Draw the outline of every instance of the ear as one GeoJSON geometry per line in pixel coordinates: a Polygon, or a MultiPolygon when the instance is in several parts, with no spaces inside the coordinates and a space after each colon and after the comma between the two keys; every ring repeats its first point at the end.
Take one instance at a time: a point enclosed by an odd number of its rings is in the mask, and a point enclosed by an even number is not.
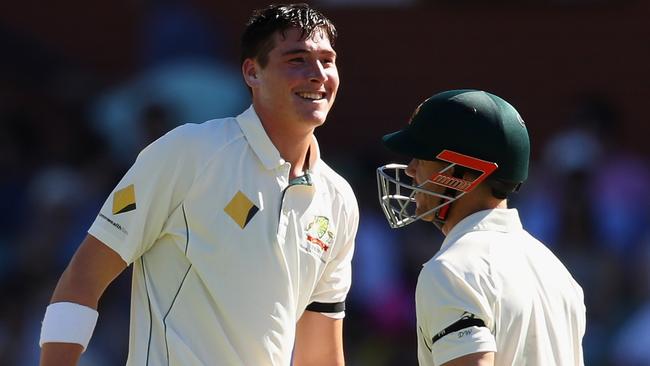
{"type": "Polygon", "coordinates": [[[259,66],[253,59],[247,57],[242,64],[242,72],[244,79],[246,83],[249,87],[253,88],[259,84],[258,74],[259,66]]]}

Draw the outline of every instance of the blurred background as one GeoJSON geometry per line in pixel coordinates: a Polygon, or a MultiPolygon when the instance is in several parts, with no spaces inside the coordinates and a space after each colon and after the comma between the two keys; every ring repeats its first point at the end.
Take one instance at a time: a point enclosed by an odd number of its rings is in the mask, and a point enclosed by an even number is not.
{"type": "MultiPolygon", "coordinates": [[[[442,237],[431,224],[418,223],[397,231],[390,231],[377,202],[375,168],[388,162],[403,162],[405,158],[388,154],[379,144],[380,136],[403,126],[419,102],[438,91],[455,88],[482,88],[503,97],[517,107],[528,126],[532,141],[532,169],[530,179],[510,204],[519,209],[526,228],[544,241],[561,258],[585,290],[588,323],[584,344],[586,365],[650,365],[650,153],[648,113],[650,102],[650,1],[635,0],[323,0],[310,2],[325,12],[337,25],[340,37],[336,45],[342,82],[337,102],[325,126],[317,130],[324,159],[350,181],[359,198],[361,216],[345,330],[348,365],[416,365],[416,337],[413,293],[420,267],[438,250],[442,237]]],[[[0,2],[0,277],[0,365],[37,365],[40,321],[56,281],[109,193],[143,147],[178,124],[235,115],[244,110],[250,101],[239,71],[238,40],[251,10],[269,4],[261,1],[171,0],[56,1],[21,0],[0,2]]],[[[100,304],[100,321],[80,365],[123,365],[127,355],[130,274],[128,270],[108,290],[100,304]]]]}

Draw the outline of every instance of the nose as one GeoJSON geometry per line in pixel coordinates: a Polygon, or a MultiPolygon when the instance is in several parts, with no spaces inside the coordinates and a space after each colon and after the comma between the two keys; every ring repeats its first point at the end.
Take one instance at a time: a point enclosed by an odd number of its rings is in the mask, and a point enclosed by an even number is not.
{"type": "Polygon", "coordinates": [[[416,169],[417,159],[412,159],[407,166],[405,170],[405,172],[409,177],[414,178],[416,173],[416,169]]]}
{"type": "Polygon", "coordinates": [[[312,66],[309,71],[309,75],[310,81],[321,83],[322,83],[327,80],[327,75],[325,71],[325,69],[320,61],[316,61],[312,66]]]}

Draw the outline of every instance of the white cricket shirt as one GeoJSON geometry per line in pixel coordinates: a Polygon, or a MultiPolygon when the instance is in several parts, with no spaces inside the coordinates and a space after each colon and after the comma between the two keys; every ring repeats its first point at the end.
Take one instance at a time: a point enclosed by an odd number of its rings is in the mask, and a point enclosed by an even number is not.
{"type": "Polygon", "coordinates": [[[134,264],[128,365],[256,365],[289,365],[295,336],[296,323],[306,308],[339,318],[344,315],[342,306],[350,286],[351,262],[358,219],[358,207],[350,186],[318,157],[304,184],[289,185],[290,164],[283,160],[265,132],[252,106],[239,116],[178,127],[144,149],[103,206],[89,232],[118,253],[128,263],[134,264]]]}
{"type": "Polygon", "coordinates": [[[416,290],[418,337],[418,355],[420,366],[439,365],[462,356],[477,352],[495,352],[495,365],[558,366],[584,365],[581,341],[585,331],[585,311],[583,291],[560,261],[541,243],[524,230],[515,209],[495,209],[477,212],[465,218],[452,228],[437,254],[425,264],[420,274],[416,290]]]}

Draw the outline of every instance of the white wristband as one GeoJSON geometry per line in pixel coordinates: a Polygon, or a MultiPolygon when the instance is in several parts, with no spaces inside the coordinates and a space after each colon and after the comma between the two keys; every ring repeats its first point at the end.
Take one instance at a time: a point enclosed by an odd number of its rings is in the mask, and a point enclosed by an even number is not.
{"type": "Polygon", "coordinates": [[[46,310],[42,325],[39,345],[42,347],[44,343],[70,343],[81,344],[84,352],[89,342],[95,327],[98,317],[98,312],[92,308],[75,303],[67,302],[51,303],[46,310]]]}

